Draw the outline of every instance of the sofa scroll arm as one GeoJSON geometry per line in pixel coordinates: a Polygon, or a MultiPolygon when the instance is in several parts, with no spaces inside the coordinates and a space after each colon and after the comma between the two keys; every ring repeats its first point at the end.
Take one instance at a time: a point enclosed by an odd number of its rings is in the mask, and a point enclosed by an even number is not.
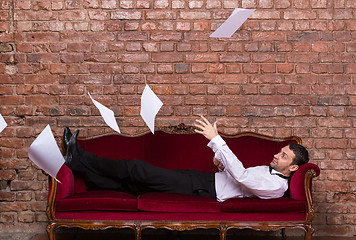
{"type": "Polygon", "coordinates": [[[51,190],[50,191],[48,198],[46,210],[46,214],[49,220],[54,220],[54,208],[56,195],[57,189],[57,181],[53,178],[50,176],[48,176],[49,178],[51,190]]]}
{"type": "Polygon", "coordinates": [[[311,235],[314,233],[314,229],[312,226],[312,222],[315,216],[315,211],[313,207],[312,197],[311,188],[312,179],[318,176],[319,175],[314,169],[310,169],[306,172],[304,180],[304,186],[306,198],[307,208],[307,213],[305,229],[306,231],[305,239],[311,239],[311,235]]]}

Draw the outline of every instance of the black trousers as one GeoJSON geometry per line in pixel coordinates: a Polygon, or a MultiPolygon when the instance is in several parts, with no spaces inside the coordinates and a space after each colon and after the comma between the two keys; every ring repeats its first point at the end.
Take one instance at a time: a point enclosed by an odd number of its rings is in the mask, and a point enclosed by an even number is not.
{"type": "Polygon", "coordinates": [[[93,187],[107,189],[111,189],[130,192],[137,195],[147,192],[162,192],[184,194],[216,198],[215,185],[215,177],[214,173],[210,173],[194,170],[170,170],[154,166],[146,162],[136,159],[130,160],[117,160],[99,157],[91,153],[83,150],[78,146],[78,150],[73,157],[70,167],[72,170],[84,173],[87,185],[93,187]]]}

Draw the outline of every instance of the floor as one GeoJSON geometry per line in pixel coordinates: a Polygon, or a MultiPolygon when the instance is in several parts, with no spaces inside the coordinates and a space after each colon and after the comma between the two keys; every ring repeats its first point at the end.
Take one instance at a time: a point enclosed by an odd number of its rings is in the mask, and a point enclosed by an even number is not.
{"type": "MultiPolygon", "coordinates": [[[[78,229],[77,230],[67,231],[57,231],[56,236],[56,240],[100,240],[104,239],[107,240],[134,240],[134,235],[132,230],[128,230],[122,229],[118,231],[107,230],[103,231],[86,231],[78,229]]],[[[219,236],[218,232],[203,230],[181,232],[164,230],[149,230],[142,234],[142,240],[219,240],[219,236]]],[[[236,231],[227,235],[227,240],[281,240],[281,236],[273,232],[259,232],[246,230],[242,232],[236,231]]],[[[48,240],[48,237],[46,233],[33,234],[17,233],[5,235],[0,233],[0,240],[48,240]]],[[[316,236],[311,239],[314,240],[351,240],[356,238],[354,237],[320,237],[316,236]]],[[[303,236],[295,237],[297,236],[287,236],[287,240],[304,240],[303,236]]]]}
{"type": "MultiPolygon", "coordinates": [[[[67,231],[60,231],[56,233],[56,240],[103,240],[101,239],[110,240],[134,240],[134,236],[131,230],[126,231],[122,229],[118,231],[112,231],[108,230],[102,231],[85,231],[78,229],[79,230],[67,231]]],[[[218,232],[210,232],[206,230],[202,231],[194,231],[180,232],[164,230],[152,230],[142,234],[142,240],[219,240],[219,236],[218,232]]],[[[227,240],[281,240],[280,235],[272,232],[259,232],[253,231],[249,232],[248,230],[241,232],[234,232],[227,235],[227,240]]],[[[0,233],[0,240],[48,240],[48,237],[46,233],[0,233]]],[[[352,240],[356,239],[355,237],[322,237],[316,236],[311,239],[314,240],[352,240]]],[[[295,237],[297,236],[287,236],[287,240],[304,240],[303,236],[295,237]]]]}

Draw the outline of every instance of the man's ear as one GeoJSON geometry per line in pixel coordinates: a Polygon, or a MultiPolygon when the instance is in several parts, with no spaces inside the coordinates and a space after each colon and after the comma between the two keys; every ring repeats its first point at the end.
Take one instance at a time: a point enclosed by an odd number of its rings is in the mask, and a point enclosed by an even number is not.
{"type": "Polygon", "coordinates": [[[294,172],[298,170],[299,168],[299,166],[297,165],[290,165],[289,171],[290,170],[292,172],[294,172]]]}

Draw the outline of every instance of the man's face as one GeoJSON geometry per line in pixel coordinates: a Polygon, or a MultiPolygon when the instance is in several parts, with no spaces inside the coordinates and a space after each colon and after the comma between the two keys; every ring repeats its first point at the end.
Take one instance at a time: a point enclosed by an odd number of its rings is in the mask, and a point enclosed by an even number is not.
{"type": "Polygon", "coordinates": [[[274,157],[270,164],[271,167],[275,170],[287,176],[289,176],[291,172],[291,171],[295,171],[295,167],[296,169],[297,165],[291,165],[292,162],[295,155],[292,150],[290,150],[289,146],[284,146],[279,153],[274,155],[274,157]]]}

